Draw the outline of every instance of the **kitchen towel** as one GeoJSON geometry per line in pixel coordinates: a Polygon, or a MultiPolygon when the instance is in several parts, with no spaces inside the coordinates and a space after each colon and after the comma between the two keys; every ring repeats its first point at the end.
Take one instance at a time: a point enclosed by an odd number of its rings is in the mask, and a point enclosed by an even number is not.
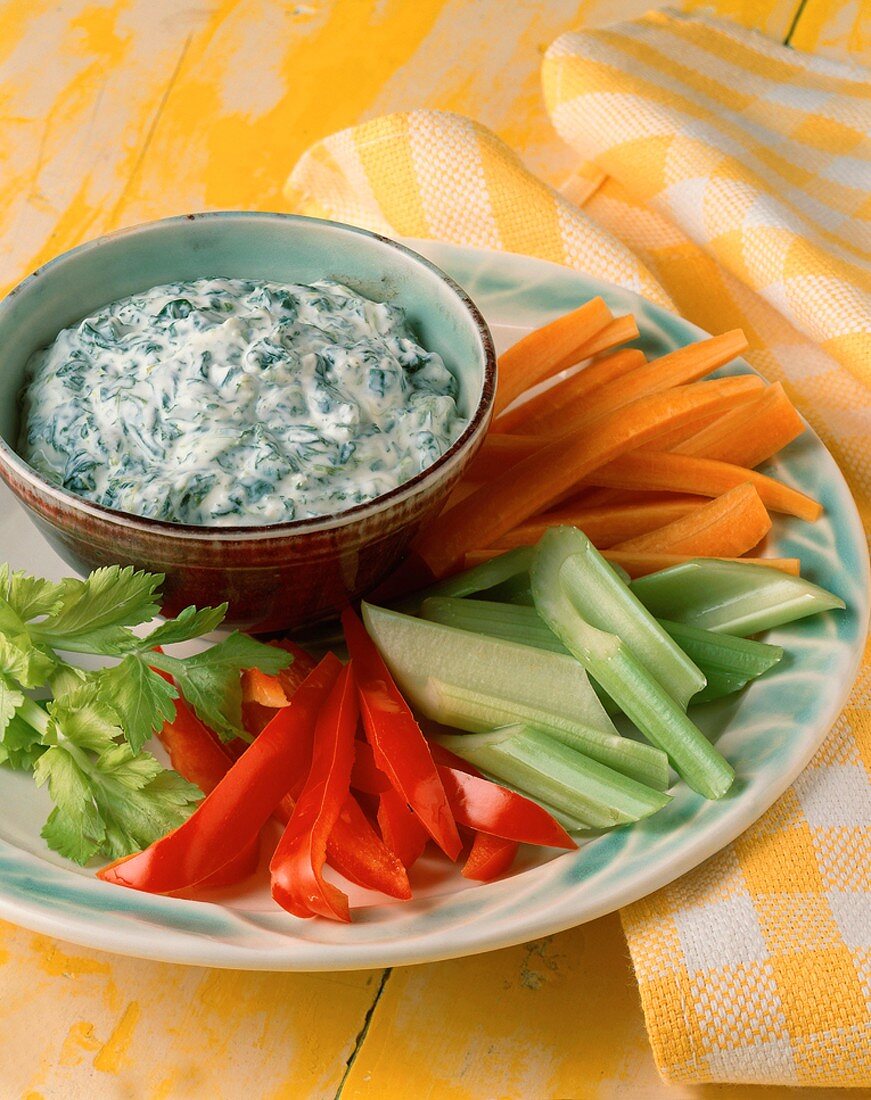
{"type": "MultiPolygon", "coordinates": [[[[561,36],[545,54],[542,75],[545,104],[557,133],[579,154],[579,171],[558,189],[528,173],[519,157],[483,126],[455,115],[422,110],[378,118],[326,138],[305,153],[288,179],[286,194],[293,208],[394,234],[537,255],[629,287],[715,333],[741,326],[751,342],[747,358],[770,379],[779,379],[836,456],[869,528],[871,511],[871,74],[853,65],[803,55],[722,20],[664,11],[613,27],[561,36]]],[[[655,1057],[667,1081],[871,1086],[871,651],[847,706],[808,769],[756,825],[694,872],[621,912],[655,1057]]]]}

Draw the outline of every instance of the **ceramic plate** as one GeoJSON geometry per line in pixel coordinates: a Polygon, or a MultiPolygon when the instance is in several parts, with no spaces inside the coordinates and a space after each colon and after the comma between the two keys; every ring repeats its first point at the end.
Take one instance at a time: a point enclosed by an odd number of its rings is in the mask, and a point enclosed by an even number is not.
{"type": "MultiPolygon", "coordinates": [[[[770,634],[789,654],[779,667],[735,699],[698,709],[699,719],[735,767],[738,780],[724,801],[707,802],[679,783],[669,806],[651,818],[592,840],[576,852],[554,856],[526,852],[509,878],[483,886],[469,884],[444,862],[424,859],[415,870],[415,901],[389,904],[351,887],[352,902],[358,904],[353,925],[295,919],[274,906],[265,888],[215,894],[208,902],[155,897],[107,885],[48,851],[38,835],[50,805],[28,777],[0,770],[0,916],[21,925],[80,944],[143,957],[201,965],[278,970],[340,970],[437,960],[502,947],[578,925],[640,898],[700,864],[757,820],[806,765],[842,708],[858,667],[868,614],[868,562],[862,529],[846,484],[823,444],[808,431],[772,464],[775,475],[823,501],[826,516],[814,526],[789,519],[776,521],[768,552],[775,556],[799,556],[806,576],[839,594],[847,602],[847,612],[825,614],[770,634]]],[[[631,293],[538,260],[425,242],[410,242],[468,289],[490,323],[500,350],[528,331],[600,293],[616,313],[633,312],[639,322],[644,350],[655,356],[699,338],[700,330],[631,293]]],[[[66,571],[4,486],[0,492],[0,559],[39,574],[58,577],[66,571]]]]}

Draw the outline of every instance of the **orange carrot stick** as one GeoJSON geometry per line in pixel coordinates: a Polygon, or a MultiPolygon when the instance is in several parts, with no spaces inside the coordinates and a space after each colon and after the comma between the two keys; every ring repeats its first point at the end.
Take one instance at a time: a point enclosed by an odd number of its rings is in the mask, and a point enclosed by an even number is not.
{"type": "MultiPolygon", "coordinates": [[[[625,552],[608,549],[602,552],[605,558],[624,569],[634,578],[705,556],[701,555],[659,554],[636,552],[625,552]]],[[[754,557],[720,558],[715,559],[765,566],[796,576],[800,575],[800,561],[796,558],[776,558],[754,557]]],[[[465,553],[462,567],[468,569],[483,563],[503,553],[505,549],[491,548],[484,550],[476,550],[465,553]]]]}
{"type": "Polygon", "coordinates": [[[630,313],[615,318],[603,328],[584,346],[582,358],[587,358],[599,353],[607,351],[638,338],[639,334],[636,320],[630,313]]]}
{"type": "MultiPolygon", "coordinates": [[[[538,420],[537,431],[542,434],[576,431],[609,412],[624,406],[641,397],[695,381],[728,362],[746,348],[747,342],[741,330],[734,330],[684,347],[636,368],[611,384],[592,393],[582,402],[569,409],[561,408],[538,420]]],[[[756,386],[762,386],[761,380],[757,379],[756,386]]]]}
{"type": "Polygon", "coordinates": [[[525,390],[588,356],[582,348],[612,320],[612,314],[601,297],[596,297],[569,313],[523,337],[499,357],[497,390],[493,413],[497,415],[525,390]]]}
{"type": "Polygon", "coordinates": [[[662,446],[662,450],[672,450],[676,453],[700,456],[750,468],[754,468],[771,457],[805,431],[805,425],[780,384],[776,383],[767,387],[754,401],[735,408],[673,447],[662,446]]]}
{"type": "Polygon", "coordinates": [[[613,545],[612,549],[621,552],[673,553],[733,557],[742,555],[757,545],[771,528],[771,519],[754,486],[744,482],[701,507],[659,528],[613,545]]]}
{"type": "Polygon", "coordinates": [[[670,499],[660,499],[648,503],[620,504],[599,508],[563,507],[541,514],[534,519],[518,526],[495,541],[493,545],[504,549],[534,544],[550,526],[564,525],[578,527],[586,534],[597,548],[601,549],[663,527],[705,507],[698,496],[675,496],[670,499]]]}
{"type": "Polygon", "coordinates": [[[419,535],[411,546],[416,555],[436,577],[444,576],[472,547],[487,546],[506,532],[561,498],[572,486],[628,450],[639,447],[667,423],[675,424],[704,412],[727,408],[747,391],[748,378],[731,377],[673,389],[644,398],[601,419],[583,434],[559,439],[521,461],[459,502],[419,535]]]}
{"type": "Polygon", "coordinates": [[[547,437],[536,435],[513,435],[490,432],[485,438],[479,450],[467,468],[463,481],[483,482],[499,476],[507,469],[540,450],[551,442],[547,437]]]}
{"type": "Polygon", "coordinates": [[[804,494],[762,474],[732,464],[694,456],[639,450],[632,454],[624,454],[586,477],[588,482],[612,488],[656,490],[667,490],[709,497],[719,496],[737,485],[747,482],[753,484],[768,509],[814,522],[822,513],[821,504],[804,494]]]}
{"type": "Polygon", "coordinates": [[[526,434],[534,434],[538,431],[537,421],[548,416],[558,408],[562,408],[582,398],[588,393],[611,382],[646,362],[644,353],[637,349],[623,349],[588,365],[561,381],[504,413],[492,424],[491,431],[506,433],[521,431],[526,434]]]}

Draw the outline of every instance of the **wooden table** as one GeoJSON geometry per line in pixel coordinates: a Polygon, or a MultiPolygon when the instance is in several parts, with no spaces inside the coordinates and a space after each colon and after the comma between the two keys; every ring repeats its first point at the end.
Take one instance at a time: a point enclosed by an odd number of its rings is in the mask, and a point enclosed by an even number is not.
{"type": "MultiPolygon", "coordinates": [[[[290,168],[309,143],[333,130],[386,111],[423,106],[469,113],[492,127],[553,183],[567,178],[575,164],[548,126],[538,91],[541,51],[563,30],[630,17],[650,7],[649,0],[223,0],[0,0],[0,290],[59,252],[116,227],[162,216],[210,208],[286,209],[280,190],[290,168]]],[[[554,1098],[818,1097],[844,1095],[832,1090],[665,1087],[655,1073],[617,915],[560,935],[486,956],[390,971],[304,975],[219,971],[125,959],[77,948],[0,923],[0,1098],[292,1098],[324,1097],[548,1100],[554,1098]]],[[[868,6],[849,0],[718,0],[718,11],[799,48],[843,56],[869,52],[868,6]]]]}

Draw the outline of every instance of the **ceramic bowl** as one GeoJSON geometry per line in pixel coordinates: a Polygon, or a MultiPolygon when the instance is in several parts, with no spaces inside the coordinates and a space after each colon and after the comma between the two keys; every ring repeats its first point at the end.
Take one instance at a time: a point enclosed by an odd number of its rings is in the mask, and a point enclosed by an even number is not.
{"type": "Polygon", "coordinates": [[[418,529],[437,514],[483,439],[492,413],[496,368],[492,337],[476,306],[454,281],[423,257],[396,242],[353,227],[315,219],[273,213],[221,212],[171,218],[116,232],[65,253],[25,279],[0,304],[0,472],[45,537],[73,567],[83,572],[112,562],[165,573],[163,611],[170,615],[190,604],[229,603],[228,622],[258,631],[295,629],[333,616],[346,602],[372,589],[397,565],[418,529]],[[113,300],[166,282],[218,275],[299,284],[332,277],[371,299],[390,301],[403,307],[422,345],[440,354],[459,382],[459,409],[469,422],[453,446],[430,467],[401,486],[373,500],[334,515],[274,525],[224,528],[187,525],[145,518],[90,502],[50,484],[16,453],[19,399],[29,355],[52,341],[59,331],[113,300]]]}

